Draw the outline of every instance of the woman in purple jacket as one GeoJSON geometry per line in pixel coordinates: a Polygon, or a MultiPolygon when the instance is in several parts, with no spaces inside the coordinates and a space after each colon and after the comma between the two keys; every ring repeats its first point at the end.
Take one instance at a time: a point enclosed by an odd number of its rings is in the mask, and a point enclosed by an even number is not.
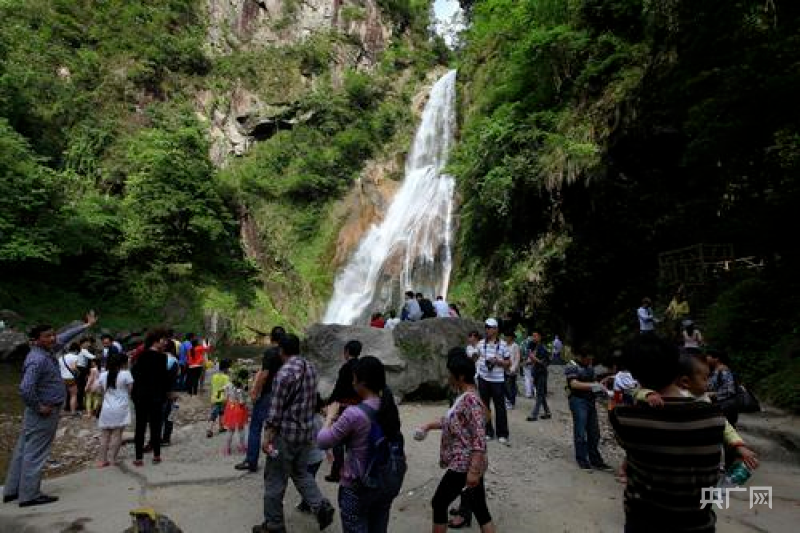
{"type": "Polygon", "coordinates": [[[353,386],[362,401],[361,405],[349,406],[337,420],[335,409],[329,410],[326,422],[317,439],[317,445],[324,450],[340,444],[345,444],[347,451],[341,474],[338,496],[343,533],[386,533],[393,499],[359,486],[368,458],[371,421],[367,412],[374,413],[374,418],[386,438],[392,441],[401,440],[399,413],[391,392],[386,385],[386,376],[383,364],[376,357],[366,356],[359,359],[353,369],[353,386]]]}

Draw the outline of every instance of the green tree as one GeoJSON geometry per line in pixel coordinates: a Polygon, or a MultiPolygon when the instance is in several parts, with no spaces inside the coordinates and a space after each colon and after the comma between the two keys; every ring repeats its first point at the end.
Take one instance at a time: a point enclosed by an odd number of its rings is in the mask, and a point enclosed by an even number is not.
{"type": "Polygon", "coordinates": [[[19,262],[31,260],[59,262],[61,252],[59,230],[63,220],[61,209],[64,200],[58,174],[44,166],[41,160],[34,155],[29,145],[17,132],[13,130],[5,119],[0,118],[0,262],[19,262]]]}
{"type": "Polygon", "coordinates": [[[212,169],[207,157],[208,147],[199,124],[186,124],[172,131],[152,128],[141,130],[129,140],[126,162],[127,177],[122,205],[122,241],[120,251],[123,256],[144,263],[154,261],[164,263],[190,263],[202,258],[202,254],[212,253],[215,243],[227,235],[227,225],[231,223],[230,217],[215,187],[212,169]]]}

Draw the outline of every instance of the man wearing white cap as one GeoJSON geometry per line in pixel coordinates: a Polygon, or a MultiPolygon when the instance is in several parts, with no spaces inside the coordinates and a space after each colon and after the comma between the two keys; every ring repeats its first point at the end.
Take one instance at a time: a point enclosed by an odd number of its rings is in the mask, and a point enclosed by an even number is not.
{"type": "MultiPolygon", "coordinates": [[[[506,344],[499,339],[498,324],[497,319],[489,318],[485,321],[486,337],[477,344],[478,360],[477,364],[479,379],[478,387],[481,399],[487,407],[489,407],[490,398],[494,406],[498,440],[501,444],[508,445],[509,434],[505,401],[505,370],[511,366],[510,353],[506,344]]],[[[486,432],[488,440],[494,438],[495,432],[490,415],[487,419],[486,432]]]]}

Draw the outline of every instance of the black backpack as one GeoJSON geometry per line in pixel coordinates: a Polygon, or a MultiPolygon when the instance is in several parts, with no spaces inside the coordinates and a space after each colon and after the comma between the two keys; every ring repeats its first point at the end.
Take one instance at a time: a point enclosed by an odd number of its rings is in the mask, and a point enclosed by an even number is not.
{"type": "Polygon", "coordinates": [[[386,437],[376,419],[376,410],[362,402],[358,406],[370,419],[371,425],[368,440],[369,445],[366,464],[361,478],[357,480],[358,487],[369,491],[370,499],[393,499],[400,493],[407,467],[402,434],[393,440],[386,437]]]}

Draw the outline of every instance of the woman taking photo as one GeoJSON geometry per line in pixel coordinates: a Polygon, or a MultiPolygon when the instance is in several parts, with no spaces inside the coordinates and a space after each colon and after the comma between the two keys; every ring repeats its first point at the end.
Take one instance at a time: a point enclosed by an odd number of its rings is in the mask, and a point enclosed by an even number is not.
{"type": "Polygon", "coordinates": [[[369,437],[373,418],[389,442],[402,443],[401,425],[398,410],[391,392],[386,385],[386,376],[383,364],[376,357],[366,356],[357,360],[353,368],[353,387],[362,401],[357,405],[347,407],[337,420],[337,409],[330,409],[324,426],[317,437],[317,446],[322,449],[328,449],[338,445],[345,445],[347,452],[341,472],[338,496],[343,533],[387,533],[391,505],[396,494],[387,496],[383,491],[362,487],[359,482],[365,474],[364,469],[369,461],[368,453],[370,448],[369,437]]]}
{"type": "MultiPolygon", "coordinates": [[[[448,506],[461,494],[468,502],[468,506],[475,515],[482,533],[494,533],[495,529],[487,506],[483,475],[487,466],[485,435],[485,408],[477,392],[474,380],[475,365],[467,356],[464,348],[458,347],[450,350],[448,357],[449,383],[459,396],[443,418],[420,427],[415,434],[415,438],[422,440],[429,430],[438,429],[442,431],[440,450],[440,466],[447,469],[432,499],[433,515],[433,533],[445,533],[448,528],[448,506]]],[[[471,514],[464,521],[450,526],[455,528],[468,527],[471,522],[471,514]]]]}
{"type": "Polygon", "coordinates": [[[153,463],[161,463],[161,458],[160,454],[161,442],[160,436],[163,408],[166,399],[169,385],[167,363],[167,356],[164,350],[169,338],[165,329],[150,330],[145,338],[144,351],[140,354],[131,370],[132,377],[134,381],[131,396],[134,404],[136,417],[134,438],[135,450],[135,466],[143,466],[144,441],[146,430],[149,424],[151,436],[157,436],[152,439],[153,463]]]}

